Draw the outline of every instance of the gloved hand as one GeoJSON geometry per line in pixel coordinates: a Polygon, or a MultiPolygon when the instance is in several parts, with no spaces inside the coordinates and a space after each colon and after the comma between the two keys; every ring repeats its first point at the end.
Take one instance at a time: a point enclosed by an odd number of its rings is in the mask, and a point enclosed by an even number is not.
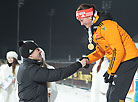
{"type": "Polygon", "coordinates": [[[103,76],[104,78],[104,82],[107,83],[112,83],[113,81],[113,77],[115,77],[110,75],[106,72],[103,76]]]}
{"type": "MultiPolygon", "coordinates": [[[[89,58],[87,57],[83,57],[79,59],[81,61],[83,59],[88,59],[89,61],[89,58]]],[[[89,69],[89,64],[86,64],[83,68],[87,69],[88,67],[89,69]]]]}

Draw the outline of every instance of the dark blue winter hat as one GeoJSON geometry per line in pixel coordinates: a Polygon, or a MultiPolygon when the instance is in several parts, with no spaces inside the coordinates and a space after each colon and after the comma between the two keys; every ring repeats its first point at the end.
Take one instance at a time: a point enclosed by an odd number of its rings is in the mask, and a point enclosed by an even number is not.
{"type": "Polygon", "coordinates": [[[19,41],[18,45],[19,43],[19,51],[20,55],[24,58],[28,58],[30,54],[31,55],[35,49],[39,47],[33,40],[27,40],[25,41],[19,41]]]}

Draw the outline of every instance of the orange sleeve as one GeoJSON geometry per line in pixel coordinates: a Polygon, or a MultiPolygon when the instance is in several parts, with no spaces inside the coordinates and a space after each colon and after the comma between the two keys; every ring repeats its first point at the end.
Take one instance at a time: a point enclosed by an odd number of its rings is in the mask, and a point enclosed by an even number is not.
{"type": "Polygon", "coordinates": [[[111,75],[115,73],[119,66],[123,58],[125,51],[123,45],[121,41],[121,34],[120,36],[117,26],[119,25],[115,22],[111,21],[106,21],[104,22],[103,20],[103,24],[104,24],[101,28],[101,32],[106,41],[106,43],[107,41],[113,50],[112,55],[112,59],[110,61],[109,66],[107,71],[109,75],[110,74],[111,75]]]}
{"type": "Polygon", "coordinates": [[[89,62],[90,64],[98,60],[104,56],[105,54],[105,52],[98,47],[96,47],[96,50],[92,53],[87,56],[89,58],[89,62]]]}

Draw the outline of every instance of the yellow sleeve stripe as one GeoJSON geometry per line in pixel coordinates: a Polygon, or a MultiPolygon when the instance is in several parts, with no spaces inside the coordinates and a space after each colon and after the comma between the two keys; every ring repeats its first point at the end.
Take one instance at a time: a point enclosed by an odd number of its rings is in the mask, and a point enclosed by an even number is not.
{"type": "Polygon", "coordinates": [[[100,23],[99,26],[100,27],[104,24],[102,23],[100,23]]]}
{"type": "MultiPolygon", "coordinates": [[[[113,66],[115,61],[116,55],[116,49],[113,50],[112,59],[109,64],[108,70],[112,71],[113,66]]],[[[108,73],[111,74],[111,73],[112,72],[108,73]]]]}

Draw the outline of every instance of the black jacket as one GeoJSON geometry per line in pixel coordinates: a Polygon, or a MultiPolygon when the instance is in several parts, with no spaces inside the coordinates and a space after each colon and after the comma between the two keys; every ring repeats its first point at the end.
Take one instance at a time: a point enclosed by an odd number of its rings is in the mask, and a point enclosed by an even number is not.
{"type": "Polygon", "coordinates": [[[80,68],[82,67],[81,63],[79,62],[77,62],[66,67],[57,69],[52,69],[42,68],[41,69],[40,64],[42,64],[34,60],[28,59],[24,59],[23,63],[20,65],[17,77],[18,83],[18,93],[20,100],[20,102],[48,102],[47,89],[46,82],[48,82],[57,81],[68,77],[74,73],[80,68]]]}

